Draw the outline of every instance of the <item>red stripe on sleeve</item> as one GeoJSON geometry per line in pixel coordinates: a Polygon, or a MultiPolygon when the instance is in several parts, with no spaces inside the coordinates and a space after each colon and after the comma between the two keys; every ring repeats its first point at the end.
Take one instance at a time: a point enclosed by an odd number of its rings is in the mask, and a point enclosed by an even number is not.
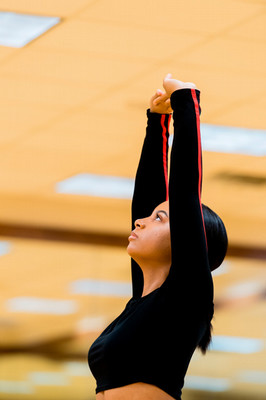
{"type": "Polygon", "coordinates": [[[199,106],[197,98],[195,89],[191,89],[192,97],[194,102],[196,117],[197,132],[198,144],[198,169],[199,173],[198,190],[198,194],[201,212],[204,230],[206,242],[207,250],[208,248],[207,239],[203,214],[201,200],[201,187],[202,175],[201,154],[201,143],[200,122],[200,117],[199,106]]]}
{"type": "MultiPolygon", "coordinates": [[[[163,164],[165,181],[166,189],[166,200],[168,200],[169,193],[168,184],[168,177],[167,158],[167,139],[165,123],[165,115],[162,115],[161,118],[162,133],[163,141],[163,164]]],[[[170,122],[170,117],[168,123],[169,124],[170,122]]]]}

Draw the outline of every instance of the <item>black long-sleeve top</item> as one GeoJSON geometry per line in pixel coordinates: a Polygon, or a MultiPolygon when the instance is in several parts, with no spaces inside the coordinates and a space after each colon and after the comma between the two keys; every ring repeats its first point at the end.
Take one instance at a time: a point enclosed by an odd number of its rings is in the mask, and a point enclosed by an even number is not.
{"type": "Polygon", "coordinates": [[[162,285],[147,295],[142,297],[143,283],[143,274],[137,263],[132,259],[132,275],[133,295],[122,312],[102,333],[90,348],[88,357],[90,368],[97,382],[96,393],[106,390],[138,382],[143,382],[157,386],[176,399],[180,399],[185,376],[191,357],[208,327],[213,315],[213,284],[208,259],[208,250],[201,201],[202,175],[202,157],[201,152],[199,91],[194,89],[182,89],[174,92],[171,97],[174,122],[174,139],[171,153],[169,187],[168,186],[168,144],[170,116],[147,112],[148,121],[146,135],[136,176],[135,187],[132,204],[132,228],[136,219],[149,216],[159,204],[169,199],[169,211],[172,260],[169,274],[162,285]]]}

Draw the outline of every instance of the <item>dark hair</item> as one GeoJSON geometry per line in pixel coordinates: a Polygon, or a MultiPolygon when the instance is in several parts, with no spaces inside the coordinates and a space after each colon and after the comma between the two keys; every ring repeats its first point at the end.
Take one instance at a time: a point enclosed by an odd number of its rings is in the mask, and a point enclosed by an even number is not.
{"type": "MultiPolygon", "coordinates": [[[[203,217],[204,221],[207,239],[209,264],[212,271],[219,267],[223,261],[227,252],[228,244],[228,239],[226,229],[223,222],[219,216],[212,210],[207,206],[202,204],[203,217]]],[[[207,349],[210,344],[212,336],[212,330],[213,328],[211,322],[209,322],[208,326],[202,338],[198,345],[198,347],[204,355],[206,353],[207,349]]]]}
{"type": "Polygon", "coordinates": [[[208,255],[209,263],[211,271],[212,271],[219,267],[223,261],[227,252],[228,244],[228,239],[226,229],[223,222],[219,216],[211,209],[207,205],[202,204],[203,216],[205,227],[207,239],[208,251],[208,255]]]}
{"type": "Polygon", "coordinates": [[[199,343],[197,347],[199,348],[202,354],[206,354],[206,352],[211,342],[212,338],[212,333],[213,327],[211,322],[209,322],[208,327],[207,327],[205,332],[199,343]]]}

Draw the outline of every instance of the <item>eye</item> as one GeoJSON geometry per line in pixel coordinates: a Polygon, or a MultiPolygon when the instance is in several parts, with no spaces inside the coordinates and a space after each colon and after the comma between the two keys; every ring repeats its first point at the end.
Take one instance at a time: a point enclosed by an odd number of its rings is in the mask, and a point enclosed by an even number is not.
{"type": "Polygon", "coordinates": [[[156,215],[156,220],[160,220],[161,222],[161,218],[158,212],[156,215]]]}

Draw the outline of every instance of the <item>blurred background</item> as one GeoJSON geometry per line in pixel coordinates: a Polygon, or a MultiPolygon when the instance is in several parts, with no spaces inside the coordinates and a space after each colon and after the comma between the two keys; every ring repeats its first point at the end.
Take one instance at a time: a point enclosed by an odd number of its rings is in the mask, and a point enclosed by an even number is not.
{"type": "Polygon", "coordinates": [[[148,1],[96,0],[0,0],[0,312],[0,399],[52,399],[91,400],[95,398],[95,383],[87,364],[87,352],[91,344],[108,323],[120,313],[131,296],[130,261],[126,253],[127,239],[130,229],[130,202],[134,176],[146,128],[146,112],[150,98],[157,88],[162,88],[162,79],[169,71],[178,79],[195,82],[201,90],[203,163],[203,186],[202,201],[216,211],[225,222],[229,238],[228,256],[215,275],[215,311],[212,349],[204,357],[196,350],[188,371],[183,396],[184,400],[211,399],[266,399],[266,108],[266,0],[152,0],[148,1]]]}

